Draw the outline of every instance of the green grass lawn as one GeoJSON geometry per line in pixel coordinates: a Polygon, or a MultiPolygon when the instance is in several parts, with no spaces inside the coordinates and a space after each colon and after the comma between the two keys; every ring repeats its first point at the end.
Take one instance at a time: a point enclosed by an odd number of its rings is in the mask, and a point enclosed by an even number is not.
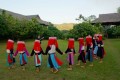
{"type": "MultiPolygon", "coordinates": [[[[105,47],[106,52],[107,54],[104,59],[103,61],[104,62],[100,64],[98,60],[95,60],[94,62],[94,66],[92,67],[87,66],[91,63],[87,62],[87,64],[85,68],[82,68],[79,66],[74,65],[72,71],[67,71],[67,68],[68,64],[66,60],[67,55],[66,54],[64,55],[57,54],[57,55],[64,63],[61,67],[58,73],[55,74],[50,72],[49,68],[47,66],[47,59],[48,55],[42,56],[43,60],[41,68],[41,70],[38,74],[35,70],[34,63],[34,58],[32,57],[28,58],[28,64],[26,66],[26,71],[22,71],[22,70],[19,64],[19,55],[17,55],[16,60],[16,68],[9,70],[8,69],[6,62],[6,55],[5,51],[6,45],[5,41],[1,41],[0,44],[0,80],[120,80],[120,39],[109,39],[104,41],[105,47]]],[[[65,51],[67,47],[67,43],[69,42],[63,40],[59,40],[59,48],[63,51],[65,51]]],[[[34,40],[27,40],[26,43],[27,48],[30,53],[31,53],[33,45],[34,40]]],[[[42,41],[42,47],[44,51],[47,45],[47,41],[42,41]]],[[[75,42],[75,47],[77,53],[78,51],[78,42],[75,42]]],[[[78,53],[74,56],[75,63],[76,65],[77,61],[78,53]]],[[[16,48],[16,43],[15,46],[16,48]]]]}

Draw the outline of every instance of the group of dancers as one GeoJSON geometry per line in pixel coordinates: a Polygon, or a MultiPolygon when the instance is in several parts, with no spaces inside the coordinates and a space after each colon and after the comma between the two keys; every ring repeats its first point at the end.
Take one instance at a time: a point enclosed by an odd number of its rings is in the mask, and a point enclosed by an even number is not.
{"type": "MultiPolygon", "coordinates": [[[[10,39],[7,42],[6,53],[7,51],[7,62],[9,66],[9,69],[14,68],[15,60],[15,55],[16,57],[19,52],[19,57],[20,65],[22,68],[22,70],[25,70],[25,66],[27,63],[27,57],[33,56],[34,54],[34,61],[36,69],[36,72],[39,72],[40,71],[40,67],[42,62],[42,56],[40,55],[44,54],[42,55],[47,55],[48,53],[48,57],[47,66],[50,67],[50,71],[54,73],[57,73],[59,68],[63,63],[56,55],[56,51],[62,55],[65,54],[69,55],[67,57],[68,65],[69,65],[67,69],[67,70],[71,70],[73,69],[72,66],[74,63],[74,55],[76,54],[74,46],[74,40],[75,42],[74,38],[69,38],[68,42],[68,46],[65,52],[62,52],[59,48],[58,44],[57,39],[56,37],[49,37],[48,43],[46,49],[46,51],[44,52],[41,46],[41,43],[39,39],[37,39],[34,41],[34,45],[30,55],[26,48],[25,43],[24,41],[18,41],[17,44],[17,48],[15,52],[14,51],[14,41],[10,39]]],[[[86,61],[87,60],[91,62],[90,66],[93,66],[93,58],[98,59],[98,58],[100,59],[100,63],[102,63],[102,60],[105,54],[103,41],[102,40],[102,35],[100,34],[95,34],[94,37],[90,36],[91,35],[86,36],[86,40],[84,42],[84,38],[82,38],[82,37],[78,39],[79,43],[79,50],[78,63],[75,65],[80,65],[80,63],[81,61],[84,65],[81,65],[81,67],[85,67],[86,61]]]]}

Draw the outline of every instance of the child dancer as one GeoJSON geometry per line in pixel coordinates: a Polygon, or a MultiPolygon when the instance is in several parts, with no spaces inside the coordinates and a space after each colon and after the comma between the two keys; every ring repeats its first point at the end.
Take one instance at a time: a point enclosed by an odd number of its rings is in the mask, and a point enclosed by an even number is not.
{"type": "Polygon", "coordinates": [[[6,53],[7,51],[7,62],[9,66],[8,70],[9,69],[14,68],[15,58],[13,58],[13,53],[14,55],[13,51],[14,47],[14,41],[10,39],[7,41],[6,53]]]}
{"type": "Polygon", "coordinates": [[[74,56],[75,52],[74,45],[74,39],[73,38],[69,38],[68,43],[68,47],[66,51],[64,52],[68,54],[68,58],[67,59],[69,63],[69,66],[67,70],[72,70],[72,66],[74,62],[74,56]]]}
{"type": "MultiPolygon", "coordinates": [[[[79,41],[79,50],[78,63],[77,65],[80,65],[80,60],[85,64],[86,64],[85,55],[85,49],[84,42],[84,38],[80,38],[78,39],[79,41]]],[[[85,66],[80,66],[83,67],[85,66]]]]}
{"type": "Polygon", "coordinates": [[[46,55],[48,53],[49,54],[48,61],[48,66],[52,69],[50,70],[54,73],[57,73],[58,72],[58,68],[62,65],[62,62],[56,57],[55,53],[56,51],[62,55],[63,53],[63,51],[62,53],[58,47],[57,38],[55,37],[49,37],[47,49],[46,47],[46,53],[45,51],[46,55]]]}
{"type": "Polygon", "coordinates": [[[102,60],[105,54],[103,41],[102,40],[102,36],[103,35],[99,34],[97,44],[98,44],[98,48],[97,55],[100,59],[100,63],[102,63],[102,60]]]}
{"type": "Polygon", "coordinates": [[[27,50],[26,51],[25,42],[23,41],[18,41],[17,44],[17,49],[15,53],[14,54],[14,58],[19,52],[20,56],[19,59],[20,57],[20,65],[22,66],[22,70],[25,70],[25,64],[27,64],[27,56],[30,56],[27,50]]]}
{"type": "Polygon", "coordinates": [[[86,37],[86,44],[87,48],[86,53],[86,60],[89,59],[87,60],[91,62],[92,63],[88,66],[93,66],[93,54],[92,50],[93,46],[92,41],[92,37],[90,35],[86,37]]]}
{"type": "Polygon", "coordinates": [[[41,54],[45,54],[44,53],[42,49],[40,44],[40,40],[35,40],[33,49],[31,55],[32,57],[34,54],[34,59],[36,70],[36,72],[39,72],[40,71],[40,67],[42,62],[42,58],[41,54]]]}

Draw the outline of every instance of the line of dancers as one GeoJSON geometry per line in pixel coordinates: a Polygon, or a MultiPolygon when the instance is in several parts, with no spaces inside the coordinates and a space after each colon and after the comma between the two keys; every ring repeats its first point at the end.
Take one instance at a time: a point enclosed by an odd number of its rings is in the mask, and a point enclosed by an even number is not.
{"type": "MultiPolygon", "coordinates": [[[[59,71],[60,65],[61,67],[63,63],[56,55],[56,51],[62,55],[65,54],[67,54],[68,67],[67,70],[71,70],[73,69],[72,66],[74,63],[74,55],[76,54],[74,46],[74,40],[75,42],[74,38],[69,38],[68,41],[68,46],[65,52],[62,52],[59,48],[58,44],[57,39],[56,37],[49,37],[48,43],[46,48],[45,53],[43,50],[41,46],[41,43],[39,39],[37,39],[34,41],[34,45],[30,55],[26,48],[25,43],[24,41],[18,41],[17,44],[17,48],[14,54],[14,41],[10,39],[7,42],[6,53],[7,51],[7,57],[8,69],[14,68],[15,62],[15,57],[16,57],[18,53],[19,55],[20,66],[22,67],[22,70],[25,70],[25,65],[26,65],[28,61],[27,62],[27,57],[33,56],[34,54],[34,61],[36,69],[36,72],[38,72],[40,71],[40,67],[42,63],[42,55],[41,57],[42,53],[44,55],[48,55],[47,66],[50,67],[50,71],[54,73],[57,73],[59,71]]],[[[103,58],[105,54],[104,48],[104,44],[102,39],[102,35],[100,34],[95,34],[93,37],[89,35],[84,39],[86,39],[85,42],[83,37],[82,39],[82,37],[78,39],[79,43],[79,49],[78,53],[79,53],[78,59],[78,63],[75,65],[80,65],[82,61],[83,65],[81,65],[81,67],[85,67],[86,63],[86,59],[87,60],[91,63],[89,66],[93,66],[93,59],[98,59],[98,58],[100,59],[100,63],[104,62],[103,61],[103,58]]]]}

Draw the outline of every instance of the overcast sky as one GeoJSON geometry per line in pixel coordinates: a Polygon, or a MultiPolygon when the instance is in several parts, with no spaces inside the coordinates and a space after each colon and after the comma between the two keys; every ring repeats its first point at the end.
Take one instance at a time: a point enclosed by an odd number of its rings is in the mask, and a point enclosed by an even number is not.
{"type": "Polygon", "coordinates": [[[120,0],[0,0],[0,7],[1,9],[5,9],[13,12],[19,13],[25,15],[32,15],[39,14],[39,15],[43,20],[48,21],[54,23],[69,23],[78,22],[74,19],[76,18],[81,14],[86,17],[91,16],[89,15],[94,15],[98,17],[99,14],[113,13],[117,12],[117,8],[120,7],[120,0]]]}

